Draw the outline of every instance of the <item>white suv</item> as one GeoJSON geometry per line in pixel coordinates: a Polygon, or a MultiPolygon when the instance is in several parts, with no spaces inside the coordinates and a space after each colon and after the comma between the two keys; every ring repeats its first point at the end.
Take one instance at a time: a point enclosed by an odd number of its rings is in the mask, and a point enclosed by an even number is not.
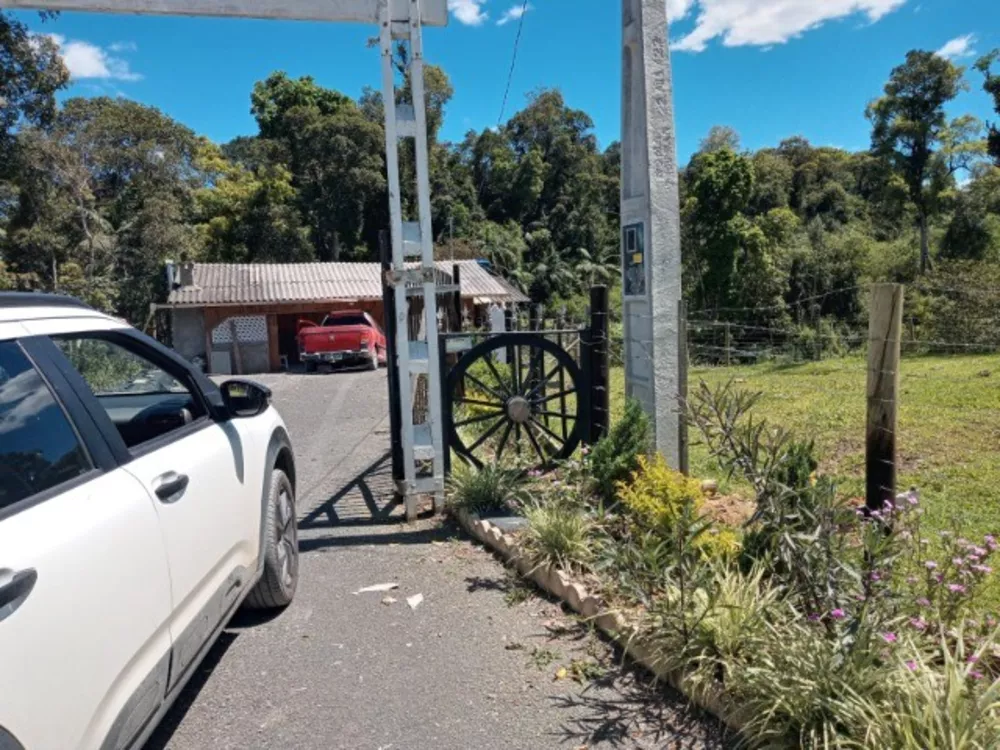
{"type": "Polygon", "coordinates": [[[4,750],[104,750],[141,747],[240,603],[257,608],[283,607],[293,599],[298,577],[294,455],[287,432],[264,387],[237,379],[217,387],[178,355],[135,330],[72,299],[42,295],[0,294],[0,747],[4,750]]]}

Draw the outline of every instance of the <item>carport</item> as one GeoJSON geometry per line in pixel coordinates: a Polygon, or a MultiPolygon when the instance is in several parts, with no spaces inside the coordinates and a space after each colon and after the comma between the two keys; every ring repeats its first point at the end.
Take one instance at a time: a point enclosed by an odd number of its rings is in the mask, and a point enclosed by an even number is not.
{"type": "MultiPolygon", "coordinates": [[[[321,321],[326,314],[339,310],[364,310],[384,326],[382,270],[378,263],[228,264],[185,263],[167,263],[166,272],[169,293],[165,303],[155,306],[158,337],[166,341],[184,357],[205,362],[207,371],[221,374],[278,372],[298,363],[297,333],[299,320],[321,321]]],[[[525,295],[474,260],[437,263],[438,289],[442,294],[456,291],[454,276],[458,268],[463,314],[471,321],[485,319],[489,305],[509,306],[529,301],[525,295]]],[[[418,326],[423,314],[418,290],[414,290],[409,313],[418,326]]]]}

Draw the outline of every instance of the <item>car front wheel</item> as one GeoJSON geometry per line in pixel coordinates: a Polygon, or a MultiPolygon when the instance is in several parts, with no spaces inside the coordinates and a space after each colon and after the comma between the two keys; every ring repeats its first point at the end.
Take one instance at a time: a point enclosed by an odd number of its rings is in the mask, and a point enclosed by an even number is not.
{"type": "Polygon", "coordinates": [[[276,468],[272,473],[267,506],[264,520],[263,575],[246,599],[246,606],[251,609],[281,608],[291,603],[297,587],[299,558],[294,490],[290,480],[284,472],[276,468]]]}

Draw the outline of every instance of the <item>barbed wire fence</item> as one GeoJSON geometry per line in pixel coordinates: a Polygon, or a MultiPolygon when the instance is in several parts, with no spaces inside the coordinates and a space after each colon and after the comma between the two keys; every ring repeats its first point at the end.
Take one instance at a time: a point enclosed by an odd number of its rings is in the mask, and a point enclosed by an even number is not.
{"type": "MultiPolygon", "coordinates": [[[[897,470],[905,480],[935,468],[931,447],[917,444],[927,431],[919,428],[918,420],[928,420],[942,428],[941,440],[953,445],[978,432],[994,440],[968,440],[968,460],[1000,462],[1000,288],[953,286],[930,280],[907,286],[873,284],[844,287],[801,299],[794,304],[692,310],[681,324],[684,356],[692,389],[702,379],[714,385],[735,381],[737,387],[762,393],[761,415],[778,424],[796,409],[794,402],[814,392],[825,393],[849,414],[849,425],[824,425],[825,412],[796,414],[793,422],[809,435],[838,436],[824,447],[835,453],[835,468],[865,483],[869,504],[895,490],[897,470]],[[822,314],[825,306],[847,296],[855,298],[858,312],[849,323],[822,314]],[[970,425],[969,412],[977,414],[970,425]]],[[[625,399],[625,348],[622,325],[612,322],[611,351],[612,419],[620,417],[625,399]]],[[[634,341],[630,357],[652,367],[652,342],[634,341]]]]}

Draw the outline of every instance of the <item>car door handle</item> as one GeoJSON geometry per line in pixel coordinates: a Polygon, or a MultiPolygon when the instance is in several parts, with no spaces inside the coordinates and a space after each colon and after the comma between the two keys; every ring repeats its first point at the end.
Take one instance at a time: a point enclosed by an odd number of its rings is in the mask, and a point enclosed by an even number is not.
{"type": "Polygon", "coordinates": [[[157,478],[155,485],[155,492],[157,496],[163,503],[168,504],[178,501],[181,497],[189,484],[189,476],[172,472],[168,472],[157,478]]]}
{"type": "Polygon", "coordinates": [[[27,569],[16,572],[6,569],[0,569],[0,622],[14,613],[25,601],[33,589],[38,578],[36,569],[27,569]]]}

